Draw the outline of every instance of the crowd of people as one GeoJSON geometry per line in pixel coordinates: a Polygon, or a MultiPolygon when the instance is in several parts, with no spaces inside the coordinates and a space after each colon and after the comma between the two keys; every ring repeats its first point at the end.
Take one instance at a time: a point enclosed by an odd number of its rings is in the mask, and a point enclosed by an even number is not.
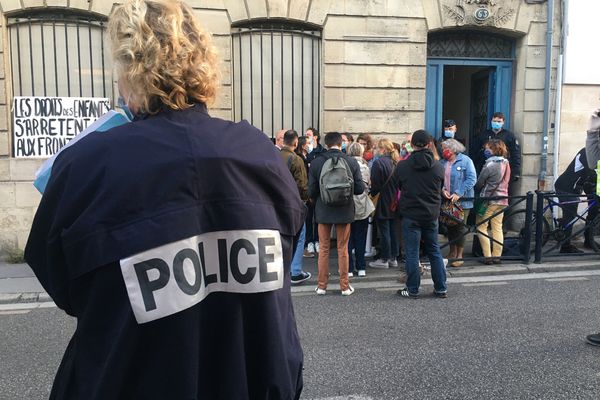
{"type": "Polygon", "coordinates": [[[470,156],[465,146],[456,138],[457,126],[453,120],[445,120],[442,138],[437,142],[427,131],[419,130],[406,136],[402,143],[395,143],[386,137],[376,138],[365,132],[355,138],[349,133],[330,132],[323,136],[314,128],[308,128],[303,137],[293,130],[280,130],[275,136],[275,143],[298,186],[298,191],[308,210],[305,224],[300,233],[291,271],[291,282],[296,285],[311,278],[310,272],[302,271],[302,257],[318,257],[318,294],[326,294],[329,272],[329,256],[332,234],[336,237],[341,293],[348,296],[354,292],[347,277],[365,277],[367,265],[372,268],[394,268],[404,264],[406,288],[397,293],[404,297],[417,297],[422,266],[419,259],[422,250],[429,257],[436,296],[446,296],[445,268],[448,263],[452,268],[462,266],[469,217],[475,223],[484,265],[500,264],[503,246],[503,211],[508,205],[511,183],[519,179],[521,162],[519,144],[512,132],[504,129],[504,115],[498,112],[493,115],[490,129],[483,132],[476,138],[470,156]],[[441,224],[450,244],[446,258],[442,258],[438,239],[441,224]],[[330,187],[344,198],[332,204],[328,191],[330,187]],[[366,259],[370,255],[375,258],[367,264],[366,259]]]}

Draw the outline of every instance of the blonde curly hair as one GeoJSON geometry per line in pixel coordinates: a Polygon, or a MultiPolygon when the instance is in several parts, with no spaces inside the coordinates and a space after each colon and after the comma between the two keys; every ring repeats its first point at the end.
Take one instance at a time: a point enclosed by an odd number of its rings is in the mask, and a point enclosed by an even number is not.
{"type": "Polygon", "coordinates": [[[130,99],[140,113],[156,114],[163,107],[180,110],[192,107],[195,102],[202,102],[210,106],[214,101],[219,83],[218,58],[210,34],[203,30],[190,7],[180,0],[125,0],[122,5],[116,6],[108,21],[108,32],[112,48],[112,55],[119,78],[131,93],[130,99]]]}

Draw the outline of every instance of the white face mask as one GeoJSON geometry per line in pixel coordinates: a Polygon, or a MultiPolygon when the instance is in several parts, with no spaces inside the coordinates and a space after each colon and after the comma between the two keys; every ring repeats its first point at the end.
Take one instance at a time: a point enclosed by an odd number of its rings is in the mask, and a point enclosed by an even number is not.
{"type": "Polygon", "coordinates": [[[307,151],[308,153],[312,152],[313,148],[313,147],[312,143],[309,143],[308,146],[307,151]]]}

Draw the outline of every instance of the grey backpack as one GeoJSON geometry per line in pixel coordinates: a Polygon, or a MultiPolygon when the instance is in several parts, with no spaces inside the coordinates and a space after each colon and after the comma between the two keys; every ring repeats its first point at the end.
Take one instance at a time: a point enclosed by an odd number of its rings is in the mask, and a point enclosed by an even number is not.
{"type": "Polygon", "coordinates": [[[334,156],[326,160],[321,170],[319,184],[320,182],[320,196],[321,200],[325,205],[332,206],[346,206],[353,202],[353,192],[354,182],[350,167],[344,158],[340,156],[334,156]]]}

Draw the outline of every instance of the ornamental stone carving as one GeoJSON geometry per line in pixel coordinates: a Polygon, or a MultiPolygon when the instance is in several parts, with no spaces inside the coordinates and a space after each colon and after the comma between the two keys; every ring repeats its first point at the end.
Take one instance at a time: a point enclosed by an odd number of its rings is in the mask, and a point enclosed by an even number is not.
{"type": "Polygon", "coordinates": [[[481,26],[486,26],[501,27],[509,21],[516,11],[511,5],[511,1],[501,0],[457,0],[452,3],[447,3],[442,5],[446,18],[453,22],[458,26],[472,25],[481,26]]]}

